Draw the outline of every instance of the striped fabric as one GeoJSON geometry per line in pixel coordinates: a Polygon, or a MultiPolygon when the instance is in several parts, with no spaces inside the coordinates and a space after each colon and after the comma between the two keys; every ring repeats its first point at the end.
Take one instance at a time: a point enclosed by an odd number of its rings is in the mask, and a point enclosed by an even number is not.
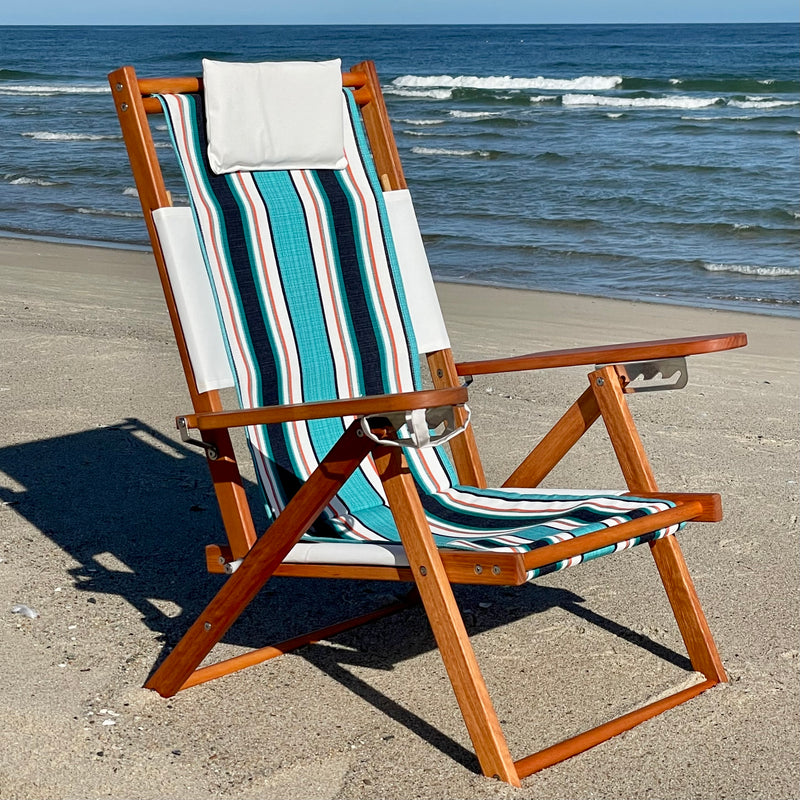
{"type": "MultiPolygon", "coordinates": [[[[242,408],[418,390],[421,386],[419,364],[381,191],[357,107],[350,92],[345,90],[347,167],[342,170],[294,170],[286,172],[243,172],[215,176],[208,166],[202,96],[198,95],[164,95],[161,100],[190,195],[242,408]]],[[[669,507],[671,503],[627,497],[555,495],[533,490],[479,489],[459,485],[443,448],[405,451],[436,543],[444,548],[522,552],[625,522],[669,507]]],[[[334,444],[352,418],[249,427],[246,433],[269,514],[275,517],[334,444]]],[[[308,541],[400,542],[374,465],[367,459],[304,538],[308,541]]],[[[529,572],[529,579],[600,555],[673,533],[677,526],[529,572]]]]}

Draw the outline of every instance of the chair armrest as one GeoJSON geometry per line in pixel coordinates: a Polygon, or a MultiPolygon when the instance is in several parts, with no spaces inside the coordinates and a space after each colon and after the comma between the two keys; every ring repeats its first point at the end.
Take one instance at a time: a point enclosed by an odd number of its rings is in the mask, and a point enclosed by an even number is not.
{"type": "Polygon", "coordinates": [[[182,420],[185,427],[204,431],[226,429],[235,427],[347,416],[369,415],[443,406],[463,405],[469,399],[466,387],[458,387],[326,401],[292,404],[226,411],[204,412],[181,415],[177,420],[182,420]]]}
{"type": "Polygon", "coordinates": [[[456,363],[457,375],[474,375],[606,363],[618,363],[680,357],[739,348],[747,344],[746,333],[731,333],[599,346],[547,351],[512,357],[456,363]]]}

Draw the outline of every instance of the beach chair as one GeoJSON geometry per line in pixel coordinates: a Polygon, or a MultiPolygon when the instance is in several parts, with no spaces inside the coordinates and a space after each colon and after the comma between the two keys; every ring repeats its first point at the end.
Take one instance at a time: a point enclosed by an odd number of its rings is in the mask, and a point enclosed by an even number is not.
{"type": "Polygon", "coordinates": [[[204,77],[138,79],[132,67],[122,67],[109,77],[194,409],[176,418],[180,436],[206,455],[228,541],[206,547],[208,570],[229,575],[219,591],[145,684],[164,697],[420,602],[427,615],[483,773],[518,786],[523,777],[609,739],[727,679],[675,535],[685,522],[721,520],[719,495],[660,492],[627,405],[627,395],[665,382],[675,386],[685,383],[685,357],[744,346],[742,333],[590,347],[463,363],[453,360],[374,65],[366,60],[342,75],[337,62],[230,65],[204,61],[204,77]],[[650,547],[699,683],[525,758],[512,760],[450,584],[522,585],[545,574],[641,543],[650,547]],[[488,489],[466,406],[470,375],[588,365],[588,386],[500,488],[488,489]],[[368,614],[221,662],[199,666],[272,575],[412,582],[405,599],[368,614]],[[602,418],[628,486],[616,492],[554,491],[535,488],[597,419],[602,418]],[[192,208],[171,206],[147,116],[164,114],[188,188],[192,208]],[[243,426],[271,524],[257,537],[229,430],[243,426]],[[221,390],[235,385],[239,407],[223,408],[221,390]],[[434,388],[423,389],[419,363],[428,363],[434,388]]]}

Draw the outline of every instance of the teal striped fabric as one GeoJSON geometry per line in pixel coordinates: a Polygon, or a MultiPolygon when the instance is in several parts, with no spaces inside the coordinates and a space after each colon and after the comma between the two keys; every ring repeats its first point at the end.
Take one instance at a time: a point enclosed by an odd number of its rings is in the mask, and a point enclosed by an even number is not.
{"type": "MultiPolygon", "coordinates": [[[[214,175],[208,164],[202,95],[164,95],[161,100],[190,195],[242,408],[418,390],[421,386],[418,358],[382,194],[357,107],[349,90],[342,95],[350,123],[344,140],[348,166],[342,170],[301,170],[214,175]]],[[[671,503],[625,497],[556,495],[534,490],[479,489],[459,485],[444,448],[405,451],[433,534],[440,548],[523,552],[625,522],[669,507],[671,503]]],[[[269,514],[276,516],[345,430],[350,418],[249,427],[246,433],[269,514]]],[[[374,465],[367,459],[304,538],[309,541],[400,542],[374,465]]],[[[675,532],[678,526],[529,572],[529,578],[675,532]]]]}

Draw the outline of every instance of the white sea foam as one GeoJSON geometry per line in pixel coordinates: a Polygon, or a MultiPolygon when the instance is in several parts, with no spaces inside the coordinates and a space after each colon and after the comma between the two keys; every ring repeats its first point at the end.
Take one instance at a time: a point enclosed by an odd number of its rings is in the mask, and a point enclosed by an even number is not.
{"type": "Polygon", "coordinates": [[[572,79],[554,79],[541,76],[533,77],[490,76],[491,77],[441,75],[431,76],[404,75],[397,78],[392,82],[395,87],[405,87],[424,88],[435,87],[452,89],[457,88],[467,88],[489,90],[505,90],[512,89],[519,90],[530,89],[564,91],[602,91],[612,89],[622,83],[622,76],[583,76],[572,79]]]}
{"type": "Polygon", "coordinates": [[[383,90],[385,94],[415,98],[428,98],[438,100],[445,100],[452,98],[452,89],[437,88],[431,89],[418,89],[388,86],[383,90]]]}
{"type": "Polygon", "coordinates": [[[470,111],[450,110],[449,113],[452,117],[464,119],[471,119],[488,118],[502,116],[504,112],[476,111],[474,112],[470,111]]]}
{"type": "Polygon", "coordinates": [[[602,96],[591,94],[584,95],[574,94],[564,94],[562,98],[562,104],[566,106],[596,106],[626,108],[680,108],[684,109],[705,108],[717,104],[721,97],[701,98],[679,95],[657,98],[638,98],[611,96],[602,96]]]}
{"type": "Polygon", "coordinates": [[[744,265],[717,263],[704,263],[703,268],[709,272],[726,272],[763,277],[790,277],[800,275],[800,268],[788,267],[773,267],[753,265],[744,265]]]}
{"type": "Polygon", "coordinates": [[[620,112],[616,112],[618,113],[608,113],[607,112],[606,117],[610,119],[617,119],[621,118],[625,115],[624,114],[620,112]]]}
{"type": "Polygon", "coordinates": [[[422,155],[432,155],[455,156],[465,157],[470,156],[476,156],[487,157],[490,155],[489,151],[481,150],[473,150],[425,147],[417,146],[411,148],[411,152],[422,155]]]}
{"type": "Polygon", "coordinates": [[[444,123],[444,120],[416,119],[398,119],[397,122],[403,124],[419,126],[439,125],[444,123]]]}
{"type": "Polygon", "coordinates": [[[53,186],[58,185],[54,182],[43,179],[21,176],[8,182],[12,185],[36,185],[45,187],[48,186],[53,186]]]}
{"type": "Polygon", "coordinates": [[[95,94],[108,93],[110,90],[108,86],[88,85],[58,85],[30,84],[26,85],[18,84],[1,84],[0,89],[0,95],[19,96],[49,96],[77,94],[95,94]]]}
{"type": "Polygon", "coordinates": [[[97,209],[81,207],[77,207],[76,211],[81,214],[100,216],[105,216],[129,218],[142,218],[142,212],[133,212],[119,211],[111,209],[97,209]]]}
{"type": "Polygon", "coordinates": [[[552,102],[558,100],[558,95],[535,95],[530,97],[530,103],[541,103],[552,102]]]}
{"type": "Polygon", "coordinates": [[[727,105],[738,108],[754,108],[765,109],[800,105],[799,101],[780,100],[757,97],[748,97],[745,101],[737,100],[729,100],[727,105]]]}
{"type": "Polygon", "coordinates": [[[134,187],[126,187],[122,193],[125,196],[139,197],[138,190],[134,187]]]}
{"type": "Polygon", "coordinates": [[[31,132],[23,132],[21,136],[35,140],[50,141],[89,141],[112,140],[118,140],[122,137],[118,135],[109,135],[78,133],[71,133],[44,131],[35,131],[31,132]]]}

